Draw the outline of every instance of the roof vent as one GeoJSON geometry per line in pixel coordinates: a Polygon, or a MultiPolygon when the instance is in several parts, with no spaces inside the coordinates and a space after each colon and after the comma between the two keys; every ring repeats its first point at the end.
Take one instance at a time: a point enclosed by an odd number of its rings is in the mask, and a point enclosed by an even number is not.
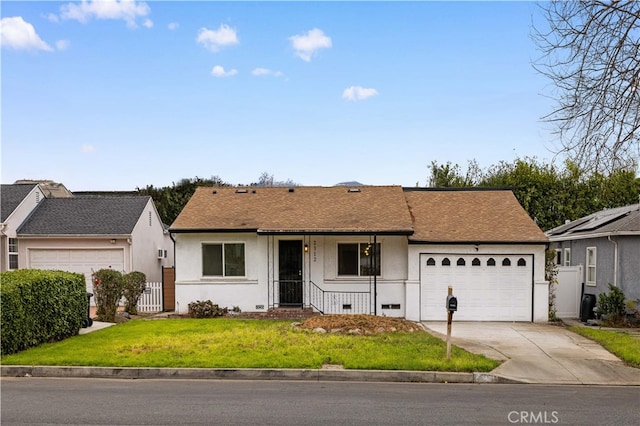
{"type": "Polygon", "coordinates": [[[239,193],[246,193],[248,192],[247,189],[238,189],[234,192],[239,193]]]}
{"type": "Polygon", "coordinates": [[[358,188],[349,188],[348,191],[350,193],[358,193],[362,191],[358,188]]]}
{"type": "Polygon", "coordinates": [[[288,192],[291,193],[292,193],[296,190],[293,188],[288,188],[288,192]]]}

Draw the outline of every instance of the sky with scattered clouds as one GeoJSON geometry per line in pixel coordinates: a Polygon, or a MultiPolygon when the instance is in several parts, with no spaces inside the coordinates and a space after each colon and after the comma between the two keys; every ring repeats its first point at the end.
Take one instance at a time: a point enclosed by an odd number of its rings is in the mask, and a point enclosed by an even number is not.
{"type": "Polygon", "coordinates": [[[475,160],[483,167],[528,156],[551,162],[555,139],[541,117],[550,111],[548,82],[530,66],[538,55],[530,36],[532,23],[542,22],[536,4],[529,2],[269,2],[88,0],[77,2],[1,2],[1,124],[2,184],[21,179],[48,179],[63,183],[71,190],[130,190],[148,185],[165,186],[184,178],[217,176],[231,184],[255,183],[263,172],[304,185],[333,185],[347,180],[369,184],[426,185],[431,162],[461,164],[475,160]]]}

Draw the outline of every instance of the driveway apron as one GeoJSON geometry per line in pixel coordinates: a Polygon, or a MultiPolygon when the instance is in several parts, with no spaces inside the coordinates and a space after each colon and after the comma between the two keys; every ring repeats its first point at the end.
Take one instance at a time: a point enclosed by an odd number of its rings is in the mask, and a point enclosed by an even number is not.
{"type": "MultiPolygon", "coordinates": [[[[488,357],[505,361],[491,373],[509,379],[527,383],[560,384],[620,385],[640,385],[640,370],[625,365],[622,361],[595,342],[574,333],[560,326],[528,323],[477,322],[458,322],[454,320],[452,327],[452,343],[470,352],[482,354],[488,357]]],[[[422,322],[429,332],[442,339],[446,339],[446,322],[422,322]]]]}

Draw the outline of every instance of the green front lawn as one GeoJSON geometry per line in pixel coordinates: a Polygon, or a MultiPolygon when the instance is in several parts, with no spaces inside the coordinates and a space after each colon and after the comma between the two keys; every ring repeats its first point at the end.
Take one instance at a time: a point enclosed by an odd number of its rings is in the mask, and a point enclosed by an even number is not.
{"type": "Polygon", "coordinates": [[[366,336],[313,333],[307,330],[294,329],[289,321],[232,319],[168,319],[164,320],[134,320],[85,335],[79,335],[57,343],[46,344],[15,354],[1,357],[4,365],[110,366],[117,367],[246,368],[319,368],[324,364],[338,364],[347,369],[360,369],[487,372],[498,366],[500,362],[453,347],[451,361],[446,361],[446,343],[424,332],[404,333],[400,332],[366,336]]]}
{"type": "Polygon", "coordinates": [[[623,331],[615,331],[603,330],[595,328],[578,326],[572,326],[568,328],[574,332],[595,341],[629,365],[635,367],[640,368],[640,339],[629,334],[623,331]]]}

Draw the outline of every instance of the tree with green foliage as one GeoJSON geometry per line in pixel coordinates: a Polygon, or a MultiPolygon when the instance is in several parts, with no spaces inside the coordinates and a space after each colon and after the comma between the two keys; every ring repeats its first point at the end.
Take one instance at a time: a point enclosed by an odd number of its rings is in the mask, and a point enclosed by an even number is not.
{"type": "Polygon", "coordinates": [[[175,181],[171,186],[160,187],[156,187],[149,185],[142,189],[137,188],[138,194],[151,196],[154,202],[163,223],[170,225],[182,210],[195,191],[197,187],[204,186],[213,186],[217,187],[232,186],[216,176],[206,179],[201,178],[196,176],[195,178],[180,180],[176,185],[175,181]]]}
{"type": "Polygon", "coordinates": [[[511,188],[521,205],[544,231],[560,225],[567,220],[574,220],[606,208],[612,208],[637,203],[640,195],[640,180],[631,169],[618,169],[607,175],[592,171],[588,172],[572,162],[567,161],[563,170],[551,164],[542,163],[534,158],[517,159],[514,163],[501,162],[485,171],[478,171],[473,165],[463,177],[460,166],[449,163],[442,166],[433,161],[430,167],[432,171],[431,176],[432,187],[466,187],[511,188]]]}
{"type": "Polygon", "coordinates": [[[98,320],[108,322],[115,322],[115,318],[118,306],[123,294],[123,276],[121,272],[108,268],[104,268],[92,273],[94,293],[97,309],[96,313],[98,320]]]}

